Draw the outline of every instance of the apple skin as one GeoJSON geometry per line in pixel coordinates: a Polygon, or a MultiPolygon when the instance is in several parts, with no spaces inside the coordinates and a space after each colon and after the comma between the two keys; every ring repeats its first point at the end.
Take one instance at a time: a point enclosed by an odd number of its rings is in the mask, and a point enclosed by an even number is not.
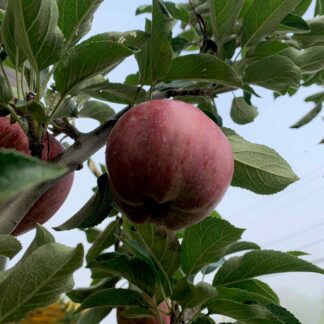
{"type": "MultiPolygon", "coordinates": [[[[42,224],[46,222],[54,215],[64,202],[69,193],[72,186],[74,174],[70,173],[60,180],[39,198],[27,213],[22,220],[11,234],[17,236],[22,234],[34,228],[37,223],[42,224]]],[[[30,156],[29,143],[28,138],[18,123],[11,124],[9,117],[0,117],[0,148],[11,148],[24,153],[30,156]]],[[[44,136],[43,141],[44,149],[43,148],[41,159],[45,161],[50,161],[65,150],[63,147],[52,135],[48,134],[44,136]]]]}
{"type": "Polygon", "coordinates": [[[160,304],[158,308],[164,312],[160,312],[160,318],[147,317],[139,318],[129,318],[122,315],[122,310],[123,312],[124,308],[118,307],[117,310],[117,323],[120,324],[162,324],[160,323],[166,324],[170,324],[171,322],[170,317],[169,315],[163,313],[168,313],[169,309],[165,301],[160,304]],[[162,322],[160,320],[161,318],[162,322]]]}
{"type": "Polygon", "coordinates": [[[234,169],[234,161],[231,146],[227,139],[219,127],[199,109],[190,104],[179,101],[161,99],[142,103],[125,113],[115,125],[107,141],[106,162],[112,194],[117,204],[130,220],[136,223],[155,223],[166,227],[171,230],[176,230],[187,227],[200,221],[209,215],[221,200],[231,181],[234,169]]]}

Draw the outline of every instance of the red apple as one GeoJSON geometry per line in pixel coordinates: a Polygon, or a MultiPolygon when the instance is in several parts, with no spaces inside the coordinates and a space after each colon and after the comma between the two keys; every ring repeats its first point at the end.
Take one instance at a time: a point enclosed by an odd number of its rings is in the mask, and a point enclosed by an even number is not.
{"type": "Polygon", "coordinates": [[[233,175],[234,163],[231,146],[219,127],[200,110],[193,105],[175,100],[153,100],[138,105],[123,115],[114,127],[107,142],[106,161],[112,194],[117,204],[130,220],[136,223],[148,222],[163,225],[172,230],[180,229],[196,223],[208,216],[222,198],[230,183],[233,175]]]}
{"type": "Polygon", "coordinates": [[[137,318],[129,318],[122,315],[122,311],[125,309],[120,307],[118,308],[117,309],[117,320],[118,324],[170,324],[170,317],[165,313],[169,313],[169,309],[166,303],[167,302],[162,302],[158,308],[163,312],[160,312],[160,318],[147,317],[137,318]]]}
{"type": "MultiPolygon", "coordinates": [[[[36,223],[42,224],[48,221],[58,210],[65,200],[71,188],[74,175],[70,173],[59,181],[38,199],[15,229],[12,234],[17,236],[26,232],[32,229],[36,226],[36,223]]],[[[29,144],[28,138],[18,123],[11,124],[9,118],[5,117],[0,117],[0,148],[12,148],[30,155],[29,144]]],[[[48,134],[43,139],[44,150],[43,148],[41,159],[45,161],[50,161],[65,150],[63,147],[52,135],[48,134]]]]}

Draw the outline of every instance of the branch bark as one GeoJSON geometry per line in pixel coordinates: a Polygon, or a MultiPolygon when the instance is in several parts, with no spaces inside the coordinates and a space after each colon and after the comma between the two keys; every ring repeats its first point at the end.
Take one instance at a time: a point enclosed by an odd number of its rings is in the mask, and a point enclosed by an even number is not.
{"type": "Polygon", "coordinates": [[[153,98],[155,99],[159,99],[175,97],[180,96],[207,96],[214,97],[218,95],[219,94],[236,90],[238,89],[224,86],[216,86],[218,87],[210,88],[205,88],[183,89],[169,89],[165,91],[157,91],[153,92],[153,98]]]}
{"type": "MultiPolygon", "coordinates": [[[[77,141],[54,161],[68,166],[69,172],[77,170],[81,164],[106,144],[107,139],[113,127],[117,121],[130,108],[127,107],[103,124],[91,132],[85,134],[81,134],[77,141]]],[[[32,206],[48,189],[56,183],[59,179],[45,182],[35,187],[20,194],[4,203],[0,204],[0,234],[10,234],[20,222],[32,206]]]]}

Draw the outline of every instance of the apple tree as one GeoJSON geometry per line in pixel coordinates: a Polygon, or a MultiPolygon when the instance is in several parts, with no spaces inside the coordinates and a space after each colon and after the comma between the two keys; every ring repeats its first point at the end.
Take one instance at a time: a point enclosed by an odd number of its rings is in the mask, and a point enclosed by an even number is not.
{"type": "MultiPolygon", "coordinates": [[[[263,250],[257,244],[241,240],[244,229],[235,227],[213,210],[230,184],[263,195],[276,194],[299,179],[288,163],[270,147],[248,141],[224,125],[216,101],[223,93],[235,92],[230,115],[236,124],[251,124],[259,113],[252,100],[258,96],[258,86],[273,92],[274,96],[293,95],[302,87],[324,84],[324,3],[319,0],[207,0],[171,1],[155,0],[138,8],[135,15],[145,14],[143,29],[124,32],[111,31],[87,37],[95,11],[100,9],[101,0],[1,0],[0,99],[0,323],[18,322],[35,309],[53,304],[63,293],[77,304],[77,315],[70,320],[80,323],[99,323],[116,307],[118,323],[215,323],[215,315],[224,315],[240,323],[300,323],[296,317],[281,306],[277,294],[259,276],[285,272],[311,272],[324,275],[324,270],[302,259],[303,253],[263,250]],[[73,180],[85,162],[98,180],[92,198],[74,215],[67,215],[66,222],[56,227],[57,231],[82,230],[91,246],[85,253],[82,244],[72,248],[60,244],[42,224],[52,217],[67,197],[73,180]],[[108,79],[110,72],[131,55],[137,60],[138,72],[127,76],[123,84],[108,79]],[[13,258],[22,248],[17,236],[36,227],[35,239],[14,266],[6,268],[6,258],[13,258]],[[83,266],[91,269],[92,283],[90,287],[74,289],[73,272],[83,266]],[[93,118],[101,124],[87,134],[77,128],[79,118],[93,118]],[[91,156],[106,145],[106,165],[98,165],[91,156]],[[316,8],[312,19],[302,18],[314,3],[316,8]],[[124,109],[116,112],[109,106],[114,103],[124,105],[124,109]],[[204,280],[205,274],[213,274],[212,283],[204,280]],[[71,141],[63,147],[61,143],[67,136],[71,141]],[[97,226],[108,219],[107,227],[97,226]]],[[[305,99],[314,103],[314,108],[291,127],[298,128],[319,117],[324,99],[324,92],[319,92],[305,99]]]]}

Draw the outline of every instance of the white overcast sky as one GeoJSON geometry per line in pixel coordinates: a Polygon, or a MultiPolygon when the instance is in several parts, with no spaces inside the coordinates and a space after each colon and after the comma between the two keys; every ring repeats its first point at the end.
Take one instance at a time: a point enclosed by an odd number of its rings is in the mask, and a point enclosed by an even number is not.
{"type": "MultiPolygon", "coordinates": [[[[222,216],[236,226],[248,229],[242,238],[259,243],[262,247],[285,251],[301,249],[311,254],[307,259],[314,260],[324,258],[324,210],[323,206],[324,188],[324,146],[316,145],[324,136],[324,121],[319,118],[299,130],[289,129],[291,125],[313,108],[313,104],[304,102],[305,97],[322,89],[314,87],[302,89],[292,99],[287,96],[273,100],[272,92],[256,88],[262,99],[253,98],[253,104],[259,108],[259,115],[254,123],[244,126],[234,125],[229,116],[231,101],[233,97],[231,93],[220,96],[216,101],[219,111],[223,118],[225,126],[235,129],[240,135],[253,142],[267,145],[273,148],[288,161],[301,180],[279,194],[268,196],[260,196],[248,191],[231,187],[218,209],[222,216]]],[[[324,276],[302,273],[300,274],[277,275],[264,278],[280,295],[283,305],[287,307],[301,319],[304,324],[320,324],[320,313],[323,304],[324,276]]],[[[91,35],[107,31],[124,31],[144,28],[144,16],[134,17],[135,10],[138,6],[150,2],[143,0],[105,0],[95,16],[91,35]]],[[[48,222],[46,226],[48,229],[63,222],[80,208],[92,194],[91,188],[95,185],[96,180],[85,167],[76,177],[72,191],[68,199],[55,218],[48,222]]],[[[127,74],[138,71],[135,60],[130,58],[108,76],[112,82],[123,82],[127,74]]],[[[86,242],[83,233],[76,230],[70,232],[54,233],[58,242],[74,247],[79,242],[86,242]]],[[[87,286],[89,282],[89,272],[83,269],[78,271],[75,276],[77,286],[87,286]]],[[[78,124],[85,131],[90,130],[97,125],[94,121],[84,120],[78,124]]],[[[34,231],[20,237],[25,247],[32,239],[34,231]]],[[[100,150],[94,157],[97,162],[104,162],[104,150],[100,150]]],[[[102,323],[115,323],[114,312],[102,323]]],[[[237,95],[241,94],[238,90],[237,95]]]]}

